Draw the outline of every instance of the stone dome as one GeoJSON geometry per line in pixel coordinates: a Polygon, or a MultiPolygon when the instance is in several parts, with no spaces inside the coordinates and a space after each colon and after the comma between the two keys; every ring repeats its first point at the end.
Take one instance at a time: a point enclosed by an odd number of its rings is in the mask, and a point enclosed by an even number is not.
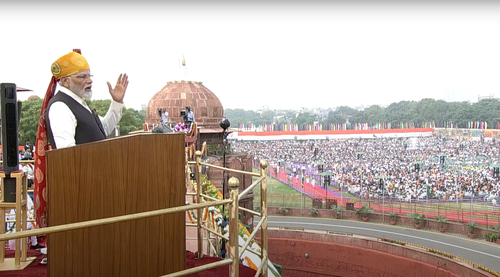
{"type": "Polygon", "coordinates": [[[161,122],[158,109],[167,109],[169,116],[169,122],[183,122],[181,115],[181,111],[186,109],[186,106],[189,106],[193,112],[197,123],[199,127],[210,128],[220,128],[219,123],[223,118],[224,111],[221,103],[217,96],[200,82],[190,81],[171,81],[152,97],[149,102],[146,113],[146,123],[150,124],[157,124],[161,122]]]}

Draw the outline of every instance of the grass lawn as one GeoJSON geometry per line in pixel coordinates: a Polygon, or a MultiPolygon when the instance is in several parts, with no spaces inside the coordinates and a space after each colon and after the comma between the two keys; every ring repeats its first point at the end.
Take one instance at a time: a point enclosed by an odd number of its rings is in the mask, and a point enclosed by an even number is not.
{"type": "MultiPolygon", "coordinates": [[[[303,195],[294,189],[282,182],[273,178],[269,177],[268,180],[268,206],[273,207],[289,207],[298,208],[303,207],[308,209],[312,207],[312,200],[308,195],[303,195]]],[[[254,207],[260,207],[260,186],[256,186],[253,191],[254,193],[254,207]]],[[[258,177],[253,177],[254,182],[258,177]]],[[[254,168],[254,172],[257,172],[254,168]]]]}

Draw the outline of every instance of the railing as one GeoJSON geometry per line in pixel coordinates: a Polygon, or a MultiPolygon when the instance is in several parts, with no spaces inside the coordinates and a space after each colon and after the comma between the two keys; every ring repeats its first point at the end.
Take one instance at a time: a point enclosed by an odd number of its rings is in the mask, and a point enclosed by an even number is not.
{"type": "Polygon", "coordinates": [[[202,151],[196,151],[196,181],[197,185],[196,196],[196,203],[201,203],[202,197],[207,201],[212,201],[209,203],[219,202],[211,197],[202,194],[202,185],[201,180],[202,170],[202,166],[208,167],[234,173],[260,177],[242,192],[238,195],[239,180],[233,177],[229,179],[228,186],[230,193],[230,198],[232,201],[229,205],[229,238],[204,226],[202,220],[202,208],[197,208],[197,225],[198,229],[197,236],[197,254],[200,259],[203,254],[203,232],[206,231],[220,238],[228,240],[229,255],[228,259],[232,261],[229,268],[229,276],[239,276],[239,261],[245,250],[247,250],[257,255],[261,258],[261,263],[257,271],[256,276],[267,276],[268,268],[267,216],[267,172],[268,164],[265,160],[260,162],[260,174],[221,167],[201,161],[202,151]],[[238,217],[239,205],[238,207],[239,199],[255,188],[259,183],[261,186],[260,213],[242,208],[241,209],[245,211],[259,216],[260,220],[252,233],[240,249],[238,238],[239,221],[238,217]],[[261,229],[261,253],[257,253],[251,249],[247,249],[259,229],[261,229]]]}
{"type": "MultiPolygon", "coordinates": [[[[333,196],[328,199],[336,199],[338,205],[346,207],[346,203],[353,203],[356,210],[365,205],[374,209],[374,212],[387,215],[393,212],[401,216],[407,216],[408,214],[417,212],[424,215],[428,218],[432,219],[439,215],[445,216],[449,222],[465,223],[476,221],[478,225],[484,226],[487,228],[500,225],[500,206],[494,206],[484,202],[475,202],[471,205],[470,200],[461,200],[453,202],[435,202],[420,200],[409,202],[401,201],[394,198],[390,199],[368,200],[356,198],[352,195],[350,201],[343,198],[333,196]]],[[[313,197],[306,197],[306,201],[302,202],[302,195],[300,192],[285,194],[269,192],[267,195],[268,203],[268,207],[287,208],[301,208],[308,210],[313,207],[313,197]]],[[[254,206],[258,208],[259,194],[254,194],[254,206]]],[[[325,209],[324,204],[321,208],[325,209]]]]}
{"type": "MultiPolygon", "coordinates": [[[[197,222],[198,232],[197,236],[198,244],[197,258],[203,258],[202,249],[203,231],[208,231],[224,239],[228,240],[229,258],[219,261],[161,276],[161,277],[172,276],[183,276],[222,266],[229,264],[229,276],[239,276],[239,262],[240,258],[260,227],[261,231],[261,253],[257,253],[251,249],[247,250],[261,257],[261,263],[255,276],[267,276],[268,269],[267,212],[267,184],[268,180],[267,173],[268,162],[264,160],[260,162],[260,174],[249,172],[230,169],[201,162],[202,151],[196,151],[196,168],[197,172],[196,177],[198,188],[196,194],[196,204],[120,216],[61,225],[0,235],[0,241],[5,241],[39,235],[43,235],[122,222],[163,215],[194,210],[198,211],[197,222]],[[201,170],[202,166],[210,167],[230,172],[260,177],[241,193],[238,195],[239,180],[234,177],[230,178],[228,184],[230,192],[230,199],[217,200],[202,194],[201,191],[201,170]],[[245,244],[240,248],[238,241],[238,229],[239,225],[238,212],[239,208],[238,203],[238,199],[246,194],[258,184],[261,184],[261,206],[260,213],[241,208],[243,210],[259,216],[261,218],[255,229],[245,244]],[[202,209],[213,206],[223,205],[229,204],[230,211],[229,222],[229,238],[202,225],[202,209]],[[211,201],[205,203],[201,203],[202,197],[211,201]]],[[[186,162],[186,170],[189,164],[194,162],[186,162]]],[[[186,182],[189,180],[186,175],[186,182]]]]}

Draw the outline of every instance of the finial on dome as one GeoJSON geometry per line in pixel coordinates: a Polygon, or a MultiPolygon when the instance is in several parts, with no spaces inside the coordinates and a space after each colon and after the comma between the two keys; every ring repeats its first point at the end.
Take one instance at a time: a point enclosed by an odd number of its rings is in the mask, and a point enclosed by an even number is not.
{"type": "Polygon", "coordinates": [[[182,66],[186,66],[185,58],[183,54],[182,66]]]}

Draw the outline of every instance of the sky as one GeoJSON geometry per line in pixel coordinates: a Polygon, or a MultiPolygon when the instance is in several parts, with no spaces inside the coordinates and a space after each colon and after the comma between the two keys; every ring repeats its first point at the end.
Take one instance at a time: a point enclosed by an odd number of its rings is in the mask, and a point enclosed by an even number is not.
{"type": "Polygon", "coordinates": [[[329,108],[341,106],[358,107],[376,105],[384,106],[398,101],[418,101],[424,98],[476,102],[479,95],[500,97],[500,4],[493,1],[355,1],[167,1],[20,1],[0,1],[0,32],[2,36],[0,50],[0,83],[13,83],[43,97],[51,78],[50,65],[61,56],[79,47],[89,63],[93,76],[93,99],[110,99],[106,81],[114,85],[120,73],[128,73],[130,82],[125,99],[125,107],[139,109],[169,82],[181,79],[180,62],[184,56],[191,81],[200,81],[217,96],[225,108],[255,110],[265,107],[272,109],[329,108]]]}

